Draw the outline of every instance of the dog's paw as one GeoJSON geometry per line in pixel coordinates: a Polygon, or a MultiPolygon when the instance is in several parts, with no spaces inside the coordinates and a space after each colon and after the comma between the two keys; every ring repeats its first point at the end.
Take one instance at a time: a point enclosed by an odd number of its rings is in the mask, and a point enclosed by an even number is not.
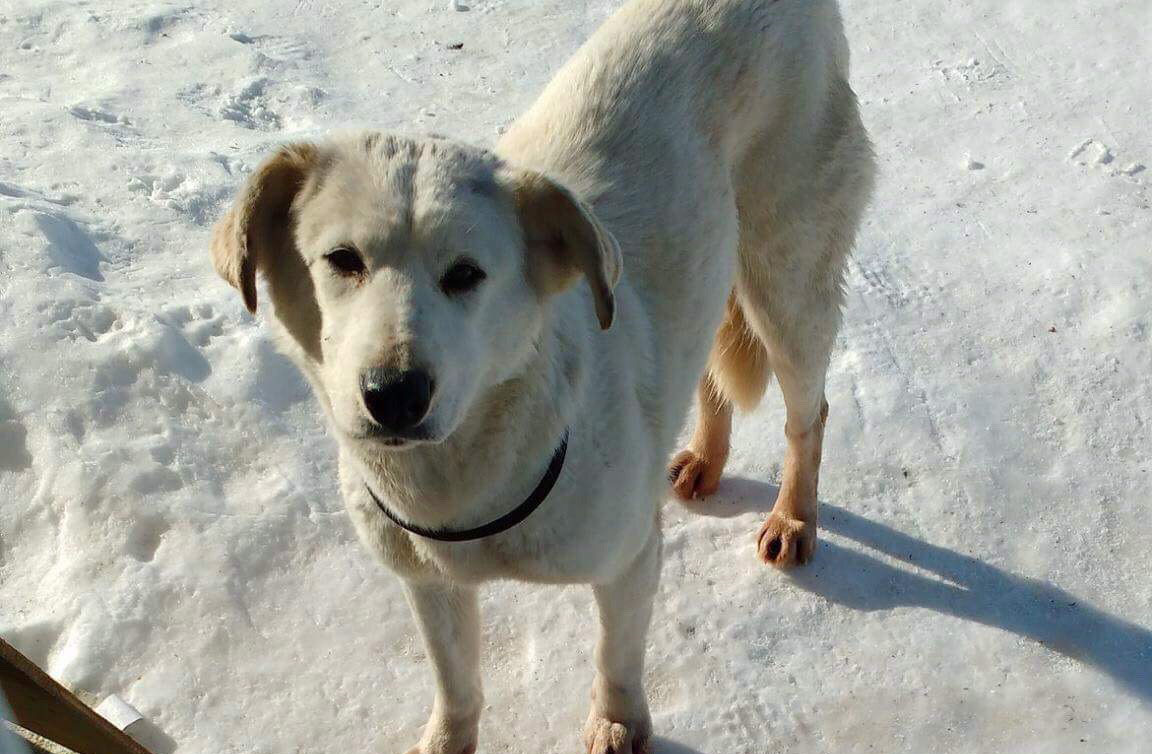
{"type": "Polygon", "coordinates": [[[797,519],[774,510],[762,526],[758,535],[758,555],[764,562],[779,568],[786,568],[805,564],[811,560],[817,543],[817,528],[815,522],[808,522],[797,519]]]}
{"type": "Polygon", "coordinates": [[[724,466],[723,461],[710,460],[693,450],[687,448],[675,456],[669,466],[669,481],[676,496],[685,501],[706,497],[712,494],[716,491],[724,466]]]}
{"type": "Polygon", "coordinates": [[[650,726],[646,723],[627,723],[615,722],[594,713],[588,719],[584,732],[584,741],[589,754],[649,754],[650,726]]]}
{"type": "Polygon", "coordinates": [[[475,754],[477,746],[479,713],[474,713],[451,721],[434,715],[425,727],[423,737],[418,745],[408,750],[405,754],[475,754]]]}
{"type": "Polygon", "coordinates": [[[406,754],[476,754],[477,748],[476,743],[471,743],[460,749],[452,750],[437,748],[425,748],[422,746],[417,746],[407,751],[406,754]]]}

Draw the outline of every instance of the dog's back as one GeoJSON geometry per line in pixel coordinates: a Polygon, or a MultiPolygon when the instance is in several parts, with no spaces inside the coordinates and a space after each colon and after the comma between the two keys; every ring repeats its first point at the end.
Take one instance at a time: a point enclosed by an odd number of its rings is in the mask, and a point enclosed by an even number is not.
{"type": "MultiPolygon", "coordinates": [[[[648,201],[652,192],[679,193],[678,180],[699,183],[697,161],[717,163],[717,170],[735,189],[750,149],[764,150],[768,139],[781,149],[806,147],[813,131],[818,131],[839,85],[848,79],[848,52],[835,0],[634,0],[609,19],[560,71],[526,114],[515,122],[497,149],[563,178],[611,218],[638,223],[633,213],[681,209],[648,201]]],[[[686,186],[690,193],[706,187],[686,186]]],[[[800,162],[782,158],[781,165],[800,162]]],[[[628,223],[616,229],[627,234],[628,223]]]]}

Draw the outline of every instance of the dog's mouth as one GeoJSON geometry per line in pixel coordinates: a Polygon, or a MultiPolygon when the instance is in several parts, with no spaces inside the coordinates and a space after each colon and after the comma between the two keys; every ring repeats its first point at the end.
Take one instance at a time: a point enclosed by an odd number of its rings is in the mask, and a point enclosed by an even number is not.
{"type": "Polygon", "coordinates": [[[436,437],[421,425],[407,432],[403,435],[398,435],[375,425],[370,424],[361,428],[360,432],[350,433],[350,437],[355,440],[369,442],[381,448],[391,451],[407,450],[423,444],[434,444],[440,442],[442,438],[436,437]]]}

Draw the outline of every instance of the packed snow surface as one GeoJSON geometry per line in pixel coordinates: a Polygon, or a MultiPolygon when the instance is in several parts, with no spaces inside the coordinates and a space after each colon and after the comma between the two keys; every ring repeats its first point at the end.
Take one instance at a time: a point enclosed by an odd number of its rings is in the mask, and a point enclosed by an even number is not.
{"type": "MultiPolygon", "coordinates": [[[[1148,752],[1152,728],[1152,214],[1148,205],[1152,160],[1152,13],[1146,0],[844,0],[855,86],[878,153],[882,179],[852,260],[846,321],[829,376],[830,419],[822,480],[822,542],[813,565],[787,576],[757,563],[752,536],[774,496],[784,449],[782,403],[774,387],[760,410],[738,419],[729,477],[714,500],[666,507],[667,559],[650,644],[648,680],[660,754],[795,752],[1148,752]]],[[[159,753],[401,752],[416,741],[432,699],[431,670],[395,580],[357,542],[334,485],[334,450],[305,384],[208,263],[209,227],[245,175],[275,143],[357,126],[445,134],[489,144],[615,6],[616,0],[347,0],[150,2],[146,0],[0,1],[0,634],[89,701],[117,693],[148,718],[139,734],[159,753]]],[[[486,710],[482,751],[577,752],[596,623],[588,590],[499,583],[484,589],[486,710]]]]}

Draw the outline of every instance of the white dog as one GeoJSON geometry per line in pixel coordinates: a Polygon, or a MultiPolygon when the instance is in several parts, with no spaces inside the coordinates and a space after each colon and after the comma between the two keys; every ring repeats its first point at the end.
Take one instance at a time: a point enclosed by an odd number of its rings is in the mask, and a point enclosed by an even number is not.
{"type": "Polygon", "coordinates": [[[697,384],[701,419],[690,446],[672,461],[673,489],[684,498],[712,492],[727,457],[731,404],[753,405],[776,373],[787,405],[788,456],[776,507],[759,534],[760,557],[779,566],[805,562],[815,545],[816,489],[824,418],[824,376],[838,323],[845,261],[870,189],[873,161],[848,78],[848,55],[835,0],[634,0],[603,25],[492,151],[443,140],[372,133],[281,148],[255,172],[215,231],[215,267],[255,311],[257,270],[267,282],[283,347],[308,376],[339,444],[342,493],[361,539],[400,575],[436,670],[436,701],[416,754],[463,754],[475,751],[481,702],[477,583],[500,578],[593,585],[602,623],[586,745],[595,754],[645,751],[652,730],[642,685],[645,638],[660,564],[659,506],[666,493],[666,464],[697,384]]]}

